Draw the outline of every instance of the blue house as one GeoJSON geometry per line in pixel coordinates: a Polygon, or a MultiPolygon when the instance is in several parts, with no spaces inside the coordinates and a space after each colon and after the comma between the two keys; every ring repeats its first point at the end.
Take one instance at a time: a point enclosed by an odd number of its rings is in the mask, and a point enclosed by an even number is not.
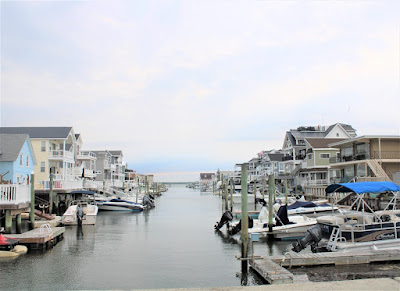
{"type": "Polygon", "coordinates": [[[0,183],[23,184],[29,184],[30,175],[33,171],[36,160],[29,135],[25,134],[0,134],[0,183]]]}

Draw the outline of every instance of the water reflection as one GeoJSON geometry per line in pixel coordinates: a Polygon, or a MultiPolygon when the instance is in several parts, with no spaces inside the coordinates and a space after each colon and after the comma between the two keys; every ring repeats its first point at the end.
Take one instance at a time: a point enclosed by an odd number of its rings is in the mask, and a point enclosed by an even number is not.
{"type": "Polygon", "coordinates": [[[240,240],[232,236],[225,232],[224,234],[221,230],[215,230],[215,233],[222,239],[223,243],[227,244],[231,244],[236,245],[241,243],[240,240]]]}

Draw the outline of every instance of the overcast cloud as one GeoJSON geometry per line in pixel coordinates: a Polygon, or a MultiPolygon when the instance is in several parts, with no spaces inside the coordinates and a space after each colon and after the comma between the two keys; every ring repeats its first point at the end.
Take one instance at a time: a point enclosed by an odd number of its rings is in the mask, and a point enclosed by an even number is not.
{"type": "Polygon", "coordinates": [[[400,135],[400,48],[399,1],[186,1],[1,1],[1,126],[73,126],[76,132],[82,134],[85,149],[122,149],[129,166],[141,172],[188,172],[233,168],[235,163],[249,160],[260,150],[281,149],[286,130],[303,125],[328,125],[338,122],[351,124],[359,135],[376,134],[400,135]]]}

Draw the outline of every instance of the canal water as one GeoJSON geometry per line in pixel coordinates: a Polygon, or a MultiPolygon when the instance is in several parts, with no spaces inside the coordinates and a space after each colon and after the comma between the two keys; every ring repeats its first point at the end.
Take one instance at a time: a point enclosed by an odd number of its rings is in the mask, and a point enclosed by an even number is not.
{"type": "MultiPolygon", "coordinates": [[[[187,188],[183,185],[173,185],[168,191],[156,199],[156,208],[139,213],[99,212],[95,226],[84,226],[79,228],[74,226],[66,227],[64,239],[52,249],[44,253],[36,254],[29,253],[9,262],[0,262],[0,289],[56,290],[65,289],[132,289],[165,288],[223,287],[265,284],[252,270],[245,274],[241,273],[241,263],[234,256],[240,256],[240,237],[228,238],[225,227],[222,232],[216,233],[213,227],[216,221],[220,219],[224,203],[219,196],[187,188]]],[[[272,244],[256,244],[255,255],[281,254],[290,249],[288,242],[276,242],[272,244]]]]}

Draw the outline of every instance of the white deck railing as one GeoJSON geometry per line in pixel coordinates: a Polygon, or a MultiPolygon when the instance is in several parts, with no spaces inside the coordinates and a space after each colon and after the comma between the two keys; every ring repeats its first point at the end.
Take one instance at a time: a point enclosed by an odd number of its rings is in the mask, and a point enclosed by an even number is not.
{"type": "MultiPolygon", "coordinates": [[[[53,189],[56,190],[78,190],[83,188],[83,181],[81,180],[58,180],[54,179],[53,182],[53,189]]],[[[35,184],[35,190],[49,190],[50,188],[50,182],[49,180],[46,180],[42,181],[36,181],[35,184]]]]}
{"type": "Polygon", "coordinates": [[[100,190],[103,189],[103,182],[101,181],[97,181],[85,180],[83,183],[83,188],[88,189],[96,189],[100,190]]]}
{"type": "Polygon", "coordinates": [[[54,150],[49,153],[49,158],[52,159],[61,159],[70,160],[74,160],[74,154],[72,152],[61,150],[54,150]]]}
{"type": "Polygon", "coordinates": [[[30,185],[15,185],[11,184],[13,185],[0,185],[0,204],[11,204],[30,203],[31,199],[30,185]]]}

